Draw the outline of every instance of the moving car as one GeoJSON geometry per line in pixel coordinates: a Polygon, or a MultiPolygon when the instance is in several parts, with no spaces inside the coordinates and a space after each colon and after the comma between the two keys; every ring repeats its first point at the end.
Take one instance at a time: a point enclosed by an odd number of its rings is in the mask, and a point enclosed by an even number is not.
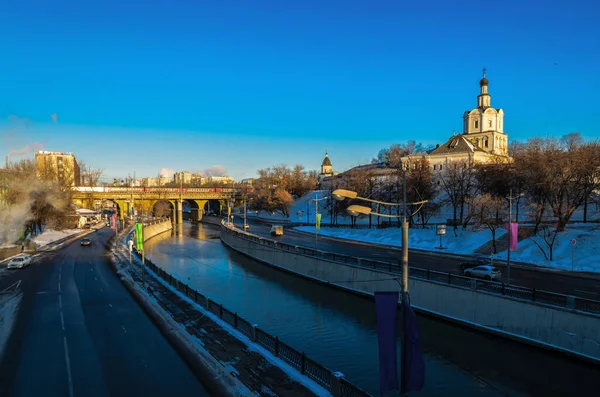
{"type": "Polygon", "coordinates": [[[489,265],[489,262],[486,261],[482,259],[474,259],[460,263],[460,267],[462,271],[467,269],[476,267],[481,266],[489,265]]]}
{"type": "Polygon", "coordinates": [[[88,238],[83,238],[80,243],[81,246],[90,246],[92,245],[92,241],[88,238]]]}
{"type": "Polygon", "coordinates": [[[488,265],[479,266],[472,268],[466,269],[463,274],[468,277],[483,278],[481,279],[501,281],[501,272],[496,268],[492,266],[488,265]]]}
{"type": "Polygon", "coordinates": [[[8,270],[9,269],[18,268],[23,268],[27,266],[30,266],[32,261],[32,257],[28,256],[21,256],[19,257],[13,258],[12,261],[11,259],[7,265],[8,270]]]}
{"type": "Polygon", "coordinates": [[[279,236],[283,235],[283,226],[274,225],[271,227],[270,234],[274,236],[279,236]]]}

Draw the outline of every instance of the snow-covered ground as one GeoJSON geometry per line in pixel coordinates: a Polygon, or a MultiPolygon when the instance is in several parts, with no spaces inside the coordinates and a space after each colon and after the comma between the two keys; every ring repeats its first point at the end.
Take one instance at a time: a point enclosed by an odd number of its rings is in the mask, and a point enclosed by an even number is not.
{"type": "MultiPolygon", "coordinates": [[[[470,254],[491,239],[491,232],[487,229],[476,231],[469,230],[463,231],[459,229],[456,237],[451,229],[447,229],[447,234],[442,237],[442,247],[445,249],[439,249],[440,239],[436,234],[436,229],[434,227],[427,229],[413,228],[409,229],[409,247],[417,249],[437,251],[461,254],[470,254]]],[[[322,228],[318,234],[363,242],[380,244],[401,247],[401,229],[394,227],[382,229],[322,228]]],[[[315,226],[303,226],[294,228],[301,231],[315,233],[315,226]]],[[[507,232],[499,228],[497,232],[497,239],[507,232]]]]}
{"type": "Polygon", "coordinates": [[[37,245],[38,247],[42,247],[49,244],[53,242],[69,236],[75,234],[82,232],[82,229],[65,229],[60,231],[56,231],[51,229],[47,229],[42,233],[32,239],[37,245]]]}

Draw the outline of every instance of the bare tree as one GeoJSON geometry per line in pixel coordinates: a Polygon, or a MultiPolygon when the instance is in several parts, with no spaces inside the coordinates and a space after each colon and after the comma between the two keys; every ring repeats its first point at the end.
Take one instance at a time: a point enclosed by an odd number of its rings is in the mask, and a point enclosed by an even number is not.
{"type": "Polygon", "coordinates": [[[487,227],[490,231],[492,236],[493,252],[497,252],[496,238],[497,230],[504,226],[503,219],[506,213],[505,200],[502,198],[492,196],[488,193],[474,196],[469,198],[470,215],[476,226],[483,227],[487,227]]]}
{"type": "Polygon", "coordinates": [[[445,192],[447,202],[452,206],[453,214],[453,226],[455,233],[459,224],[463,224],[467,199],[472,195],[476,185],[475,173],[471,164],[467,161],[454,161],[447,164],[445,168],[439,172],[435,176],[443,192],[445,192]]]}

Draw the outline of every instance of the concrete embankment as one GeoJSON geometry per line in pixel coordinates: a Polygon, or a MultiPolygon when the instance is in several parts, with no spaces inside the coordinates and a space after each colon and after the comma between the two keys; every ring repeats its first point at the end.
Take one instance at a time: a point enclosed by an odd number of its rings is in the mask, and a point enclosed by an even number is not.
{"type": "MultiPolygon", "coordinates": [[[[471,327],[581,358],[596,364],[600,364],[600,316],[567,309],[474,290],[469,288],[448,285],[428,280],[409,278],[411,302],[415,309],[471,327]]],[[[374,291],[389,290],[398,290],[397,274],[329,260],[300,253],[293,250],[279,248],[277,243],[233,229],[222,227],[221,240],[233,249],[274,267],[313,279],[318,280],[355,293],[372,296],[374,291]]]]}
{"type": "Polygon", "coordinates": [[[170,233],[173,227],[170,220],[166,220],[162,221],[157,221],[149,223],[144,225],[144,232],[143,234],[144,238],[144,242],[145,242],[158,235],[168,232],[170,233]]]}

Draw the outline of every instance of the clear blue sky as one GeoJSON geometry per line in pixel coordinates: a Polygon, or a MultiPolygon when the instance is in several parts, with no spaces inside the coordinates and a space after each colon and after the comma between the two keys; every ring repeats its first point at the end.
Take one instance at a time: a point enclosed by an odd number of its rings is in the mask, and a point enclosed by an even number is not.
{"type": "Polygon", "coordinates": [[[440,143],[462,128],[462,112],[475,107],[482,67],[487,67],[493,106],[505,109],[505,128],[510,140],[523,140],[534,135],[560,135],[579,130],[586,138],[598,138],[597,99],[600,88],[600,6],[594,1],[463,1],[431,0],[359,1],[295,0],[267,1],[115,1],[41,1],[3,1],[0,14],[0,157],[38,141],[47,150],[72,152],[88,163],[105,169],[108,177],[131,174],[155,176],[161,168],[201,170],[220,164],[235,178],[254,176],[256,169],[281,163],[305,165],[307,169],[318,169],[327,146],[335,169],[340,171],[373,158],[380,148],[411,139],[428,143],[440,143]]]}

